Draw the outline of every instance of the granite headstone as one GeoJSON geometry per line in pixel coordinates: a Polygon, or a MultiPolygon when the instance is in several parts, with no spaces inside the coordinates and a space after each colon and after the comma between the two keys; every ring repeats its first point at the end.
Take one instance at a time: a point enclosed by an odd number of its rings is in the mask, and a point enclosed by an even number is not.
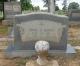
{"type": "Polygon", "coordinates": [[[20,57],[18,56],[23,57],[30,56],[34,54],[35,54],[35,45],[36,41],[42,41],[40,40],[47,41],[48,41],[50,45],[50,48],[49,53],[54,54],[58,52],[59,53],[73,53],[75,52],[73,48],[72,49],[71,45],[68,45],[67,42],[67,38],[68,22],[68,18],[64,16],[52,15],[54,14],[46,13],[29,13],[31,14],[27,14],[15,15],[14,18],[14,22],[15,20],[14,26],[12,31],[14,35],[14,42],[9,44],[7,51],[6,49],[7,53],[6,52],[7,56],[16,57],[16,56],[20,57]]]}
{"type": "Polygon", "coordinates": [[[69,20],[72,21],[80,21],[80,10],[74,9],[72,10],[70,10],[69,13],[69,20]]]}
{"type": "Polygon", "coordinates": [[[4,2],[4,11],[5,19],[9,19],[13,17],[12,16],[17,14],[21,14],[21,6],[20,2],[4,2]]]}

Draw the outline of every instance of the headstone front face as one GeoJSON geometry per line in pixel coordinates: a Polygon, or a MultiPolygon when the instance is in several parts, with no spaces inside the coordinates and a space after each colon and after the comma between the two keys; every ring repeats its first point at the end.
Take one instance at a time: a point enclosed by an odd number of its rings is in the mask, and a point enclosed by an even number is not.
{"type": "Polygon", "coordinates": [[[23,42],[28,41],[35,41],[40,40],[53,41],[57,43],[60,41],[62,35],[62,31],[65,26],[66,28],[66,26],[59,23],[55,23],[54,21],[52,22],[53,21],[43,20],[34,20],[32,21],[28,21],[28,23],[24,22],[26,23],[20,23],[22,24],[18,25],[20,28],[20,30],[21,38],[23,42]],[[49,22],[50,22],[50,23],[49,24],[49,22]],[[27,26],[27,27],[26,28],[26,26],[27,26]],[[34,39],[34,37],[35,37],[35,38],[34,39]]]}
{"type": "Polygon", "coordinates": [[[19,15],[15,15],[14,18],[14,22],[15,20],[14,25],[13,31],[14,33],[14,43],[10,43],[7,50],[7,53],[9,57],[11,56],[15,57],[14,56],[16,57],[17,56],[23,57],[30,56],[35,53],[35,43],[38,41],[45,41],[49,42],[50,46],[49,52],[54,53],[54,50],[57,50],[66,52],[67,46],[67,38],[68,22],[68,18],[66,17],[58,16],[48,13],[29,13],[31,14],[22,15],[24,14],[19,15]]]}
{"type": "Polygon", "coordinates": [[[21,7],[20,2],[4,2],[4,9],[5,19],[11,18],[12,15],[21,14],[21,7]]]}
{"type": "Polygon", "coordinates": [[[66,21],[68,21],[66,17],[62,17],[49,14],[45,13],[32,13],[34,14],[22,15],[16,15],[15,18],[16,27],[15,28],[19,31],[17,35],[16,33],[16,29],[14,32],[15,32],[15,40],[16,42],[19,38],[20,40],[19,41],[23,42],[21,43],[25,45],[25,48],[22,49],[30,50],[34,50],[34,46],[35,42],[41,40],[48,41],[50,44],[50,50],[66,50],[67,44],[67,28],[68,22],[66,21]]]}
{"type": "Polygon", "coordinates": [[[80,21],[80,10],[74,9],[76,10],[71,10],[69,13],[69,17],[70,21],[80,21]]]}

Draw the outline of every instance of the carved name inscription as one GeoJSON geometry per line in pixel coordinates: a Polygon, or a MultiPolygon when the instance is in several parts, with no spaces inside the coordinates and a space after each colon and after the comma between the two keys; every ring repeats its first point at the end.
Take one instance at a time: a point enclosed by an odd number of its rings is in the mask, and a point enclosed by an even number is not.
{"type": "Polygon", "coordinates": [[[64,25],[61,24],[61,23],[44,20],[39,21],[41,20],[37,21],[39,20],[34,20],[36,21],[24,22],[20,24],[18,24],[19,29],[20,27],[20,32],[22,40],[23,41],[29,41],[42,40],[50,41],[59,42],[61,38],[64,25]]]}

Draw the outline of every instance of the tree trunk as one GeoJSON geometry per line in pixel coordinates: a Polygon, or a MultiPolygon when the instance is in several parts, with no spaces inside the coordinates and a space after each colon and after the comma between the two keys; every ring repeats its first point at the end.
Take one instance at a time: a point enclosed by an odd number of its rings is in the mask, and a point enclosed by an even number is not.
{"type": "Polygon", "coordinates": [[[55,0],[48,0],[48,12],[53,13],[54,15],[55,11],[55,0]]]}

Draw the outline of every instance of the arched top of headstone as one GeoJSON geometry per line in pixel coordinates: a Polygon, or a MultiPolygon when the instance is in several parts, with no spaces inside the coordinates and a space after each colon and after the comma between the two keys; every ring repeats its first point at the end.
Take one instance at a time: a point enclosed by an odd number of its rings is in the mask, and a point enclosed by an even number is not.
{"type": "Polygon", "coordinates": [[[68,17],[64,16],[57,15],[49,13],[39,12],[35,13],[34,11],[34,13],[24,14],[16,15],[14,16],[15,20],[15,21],[18,25],[19,23],[27,21],[28,23],[28,21],[39,20],[46,20],[58,22],[62,23],[67,25],[68,23],[68,17]]]}
{"type": "Polygon", "coordinates": [[[44,40],[58,42],[56,43],[60,42],[61,38],[63,34],[62,34],[65,28],[66,29],[67,28],[68,20],[68,18],[64,16],[60,16],[49,13],[38,12],[40,13],[36,12],[38,13],[31,13],[27,14],[15,15],[15,26],[16,24],[18,28],[19,27],[20,32],[21,36],[21,38],[23,42],[30,41],[35,40],[33,41],[38,40],[44,40]],[[37,38],[34,38],[35,37],[37,38]]]}

